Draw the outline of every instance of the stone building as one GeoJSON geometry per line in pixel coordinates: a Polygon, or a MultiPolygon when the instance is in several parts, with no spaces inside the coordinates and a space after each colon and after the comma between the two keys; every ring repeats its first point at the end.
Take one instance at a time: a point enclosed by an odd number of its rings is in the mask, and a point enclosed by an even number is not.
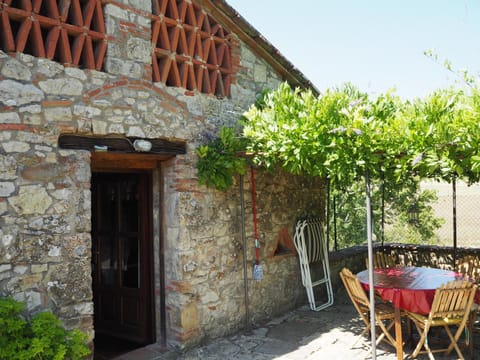
{"type": "Polygon", "coordinates": [[[296,256],[291,241],[296,219],[307,213],[323,213],[322,182],[279,173],[269,174],[255,170],[260,257],[264,273],[261,282],[251,279],[254,256],[251,175],[235,179],[235,186],[225,193],[198,185],[195,149],[222,125],[233,125],[264,88],[275,88],[285,80],[295,87],[312,87],[308,80],[223,0],[115,0],[29,1],[1,0],[0,13],[0,294],[24,301],[30,314],[50,308],[70,328],[79,328],[98,338],[104,334],[146,344],[156,342],[175,347],[185,347],[239,330],[246,324],[261,321],[305,302],[296,256]],[[242,224],[245,224],[248,280],[244,281],[242,224]],[[243,196],[239,195],[239,180],[243,180],[243,196]],[[242,196],[245,204],[245,215],[242,220],[242,196]],[[248,292],[249,318],[245,307],[248,292]]]}

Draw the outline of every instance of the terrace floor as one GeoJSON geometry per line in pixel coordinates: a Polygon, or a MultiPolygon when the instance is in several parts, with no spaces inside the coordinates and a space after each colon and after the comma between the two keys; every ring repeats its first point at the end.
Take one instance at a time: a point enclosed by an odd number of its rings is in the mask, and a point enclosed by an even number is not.
{"type": "MultiPolygon", "coordinates": [[[[350,348],[364,327],[349,299],[344,294],[338,294],[334,305],[319,312],[312,311],[307,307],[301,307],[269,322],[252,329],[249,333],[243,332],[227,337],[213,340],[201,346],[182,352],[169,351],[164,353],[156,344],[119,356],[115,360],[169,360],[173,359],[188,360],[225,360],[229,359],[240,360],[271,360],[338,359],[367,359],[372,358],[368,338],[362,338],[354,348],[350,348]]],[[[379,345],[377,349],[377,359],[386,360],[396,360],[395,349],[387,345],[379,345]]],[[[480,330],[477,326],[474,333],[474,358],[480,359],[480,330]]],[[[457,355],[454,350],[448,357],[438,354],[436,359],[458,359],[457,355]]],[[[405,358],[409,358],[409,354],[413,351],[412,347],[405,347],[405,358]]],[[[428,359],[428,355],[420,355],[418,359],[428,359]]],[[[466,348],[463,352],[468,360],[469,354],[466,348]]],[[[429,344],[434,347],[433,340],[429,344]]]]}

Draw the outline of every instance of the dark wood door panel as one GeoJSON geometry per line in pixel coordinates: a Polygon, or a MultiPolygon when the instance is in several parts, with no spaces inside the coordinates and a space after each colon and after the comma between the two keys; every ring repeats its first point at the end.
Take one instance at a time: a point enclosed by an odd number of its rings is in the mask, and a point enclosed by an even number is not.
{"type": "Polygon", "coordinates": [[[150,225],[151,207],[149,199],[151,195],[151,181],[148,173],[94,173],[92,177],[92,249],[95,314],[94,312],[95,331],[100,333],[146,344],[153,341],[152,278],[151,254],[152,244],[150,225]]]}

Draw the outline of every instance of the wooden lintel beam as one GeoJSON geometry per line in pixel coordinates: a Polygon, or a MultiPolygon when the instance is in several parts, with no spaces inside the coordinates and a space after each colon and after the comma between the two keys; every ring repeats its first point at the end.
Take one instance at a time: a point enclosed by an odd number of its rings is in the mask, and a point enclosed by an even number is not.
{"type": "Polygon", "coordinates": [[[92,152],[91,157],[91,166],[92,170],[96,171],[118,169],[136,169],[145,170],[159,168],[161,162],[174,157],[170,154],[162,155],[158,155],[135,153],[120,153],[98,152],[92,152]]]}

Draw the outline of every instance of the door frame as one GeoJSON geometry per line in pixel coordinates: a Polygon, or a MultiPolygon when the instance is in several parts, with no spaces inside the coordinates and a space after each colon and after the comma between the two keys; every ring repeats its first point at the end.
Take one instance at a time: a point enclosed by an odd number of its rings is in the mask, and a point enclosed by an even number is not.
{"type": "MultiPolygon", "coordinates": [[[[119,269],[115,271],[115,284],[104,286],[100,280],[99,265],[97,261],[93,262],[96,269],[96,275],[93,279],[94,305],[95,312],[94,319],[95,329],[104,334],[113,337],[123,338],[130,341],[137,342],[142,345],[154,342],[154,336],[152,330],[155,326],[153,317],[154,309],[151,305],[154,303],[152,287],[154,286],[152,279],[154,269],[152,265],[153,240],[152,231],[152,203],[151,199],[152,185],[152,174],[145,171],[94,171],[92,175],[92,185],[97,186],[105,182],[117,186],[120,179],[131,179],[138,183],[139,197],[137,204],[139,210],[138,215],[141,220],[137,228],[137,238],[141,240],[139,248],[140,261],[138,270],[141,275],[137,288],[126,287],[118,282],[119,269]],[[129,325],[125,324],[121,320],[128,310],[124,309],[122,304],[129,299],[135,299],[135,306],[132,310],[136,310],[143,320],[139,323],[135,322],[135,327],[139,326],[137,331],[129,325]],[[114,317],[109,320],[104,318],[102,311],[111,308],[114,317]],[[116,300],[106,308],[102,304],[106,297],[116,300]],[[96,177],[99,182],[95,182],[96,177]]],[[[115,237],[111,238],[118,243],[113,247],[117,250],[115,256],[118,257],[123,246],[121,238],[115,237]]],[[[97,237],[101,235],[97,232],[101,223],[91,229],[97,237]]],[[[99,199],[92,198],[92,205],[97,207],[99,199]]],[[[97,253],[92,253],[92,256],[98,256],[103,249],[97,247],[97,253]]],[[[100,244],[96,241],[91,243],[94,249],[100,244]]]]}
{"type": "Polygon", "coordinates": [[[165,161],[174,158],[175,154],[147,154],[125,153],[91,152],[91,172],[137,172],[142,171],[150,173],[151,183],[150,196],[148,200],[151,211],[149,218],[149,234],[151,237],[151,250],[149,255],[150,283],[150,304],[152,320],[151,333],[151,340],[165,348],[167,343],[165,280],[164,242],[165,236],[165,231],[164,226],[165,222],[164,213],[164,173],[162,165],[165,161]],[[156,243],[158,240],[158,269],[154,259],[156,243]],[[155,223],[154,208],[157,204],[159,208],[158,221],[155,223]],[[156,280],[160,281],[157,289],[156,286],[156,280]],[[156,276],[157,271],[160,276],[157,280],[156,276]],[[154,295],[159,291],[158,296],[154,295]],[[156,323],[159,318],[159,324],[156,323]]]}

